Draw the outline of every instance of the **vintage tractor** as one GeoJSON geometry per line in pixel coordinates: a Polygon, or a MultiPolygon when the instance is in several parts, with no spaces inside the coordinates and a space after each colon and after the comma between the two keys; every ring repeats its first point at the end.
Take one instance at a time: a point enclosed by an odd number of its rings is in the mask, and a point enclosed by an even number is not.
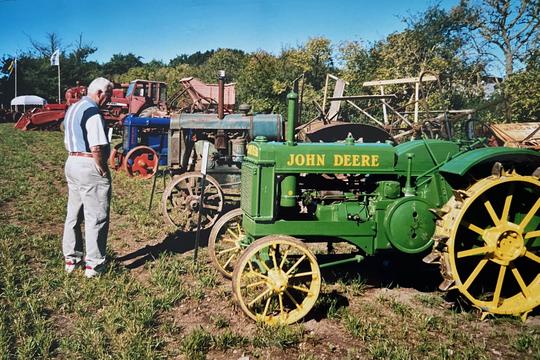
{"type": "Polygon", "coordinates": [[[288,95],[289,106],[286,142],[271,142],[260,136],[248,145],[242,166],[241,189],[241,207],[224,215],[213,227],[209,241],[209,253],[216,268],[223,274],[232,278],[233,293],[242,310],[252,319],[269,323],[293,323],[307,315],[317,300],[321,286],[321,269],[346,262],[360,262],[366,257],[377,253],[392,252],[414,257],[423,255],[426,262],[440,264],[443,279],[441,290],[456,289],[485,314],[510,314],[524,317],[540,303],[540,153],[526,149],[483,147],[481,140],[466,145],[449,141],[425,139],[406,142],[399,145],[356,143],[351,136],[343,143],[295,143],[294,136],[297,94],[288,95]],[[358,250],[346,259],[322,263],[310,248],[317,243],[344,242],[354,245],[358,250]]]}
{"type": "Polygon", "coordinates": [[[162,210],[165,222],[183,231],[195,231],[197,224],[201,184],[203,177],[199,171],[203,153],[202,152],[203,142],[207,140],[210,144],[208,159],[209,168],[204,185],[205,190],[203,195],[201,228],[206,229],[211,227],[226,208],[227,199],[238,206],[239,193],[240,183],[240,170],[248,142],[259,136],[278,141],[282,140],[283,120],[279,114],[262,114],[250,115],[246,113],[224,114],[223,98],[219,97],[217,114],[199,113],[185,113],[172,116],[169,129],[167,162],[169,170],[175,175],[164,191],[162,198],[162,210]]]}
{"type": "MultiPolygon", "coordinates": [[[[135,80],[129,83],[125,97],[122,93],[113,94],[109,107],[110,111],[105,111],[104,118],[120,119],[122,114],[127,112],[129,115],[122,123],[123,130],[122,141],[112,149],[109,159],[109,164],[112,169],[117,170],[121,169],[126,171],[128,175],[144,179],[148,179],[155,175],[159,166],[168,164],[168,131],[171,119],[180,116],[169,114],[171,104],[175,103],[181,106],[180,110],[194,112],[217,110],[211,106],[218,104],[219,86],[215,84],[206,84],[195,78],[190,77],[179,80],[184,88],[168,100],[166,96],[167,85],[162,82],[142,80],[135,80]],[[190,100],[183,99],[186,95],[190,100]]],[[[230,113],[234,106],[234,84],[219,84],[223,87],[224,113],[230,113]]]]}
{"type": "Polygon", "coordinates": [[[149,179],[155,175],[160,165],[167,165],[168,139],[168,131],[170,124],[170,118],[152,117],[140,117],[129,115],[123,120],[122,137],[122,142],[116,145],[111,151],[109,158],[109,167],[113,170],[123,169],[131,177],[136,177],[142,179],[149,179]]]}

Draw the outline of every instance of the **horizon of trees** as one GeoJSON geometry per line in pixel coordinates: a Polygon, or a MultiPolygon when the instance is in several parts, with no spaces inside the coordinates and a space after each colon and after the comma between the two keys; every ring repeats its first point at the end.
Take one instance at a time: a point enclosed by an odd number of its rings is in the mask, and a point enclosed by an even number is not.
{"type": "MultiPolygon", "coordinates": [[[[249,103],[255,112],[274,112],[285,113],[286,95],[291,88],[293,80],[304,74],[303,103],[306,109],[304,120],[308,120],[318,114],[314,101],[321,105],[326,74],[331,73],[347,81],[346,95],[378,93],[379,89],[362,87],[363,81],[418,76],[423,70],[439,73],[440,82],[430,88],[430,108],[447,109],[476,108],[496,97],[501,99],[496,106],[482,113],[484,120],[532,121],[540,119],[540,0],[463,0],[448,11],[435,4],[422,12],[402,19],[406,25],[404,30],[390,34],[384,39],[371,43],[355,40],[334,44],[325,37],[314,37],[295,47],[284,48],[277,55],[261,50],[249,53],[237,49],[215,49],[189,54],[180,54],[166,63],[157,59],[144,63],[135,53],[114,54],[109,61],[101,64],[88,58],[99,49],[84,40],[82,34],[71,46],[63,46],[59,34],[49,33],[44,44],[30,38],[30,48],[17,56],[18,68],[18,94],[36,94],[52,102],[57,102],[57,68],[50,65],[50,57],[55,49],[61,49],[62,94],[78,82],[85,85],[98,76],[104,76],[118,83],[125,83],[137,78],[165,81],[169,84],[169,95],[180,89],[180,78],[193,76],[210,83],[216,83],[218,69],[226,69],[227,81],[237,83],[237,104],[249,103]],[[503,80],[496,92],[486,99],[481,81],[487,77],[494,66],[503,69],[503,80]]],[[[8,69],[14,54],[4,54],[0,61],[0,103],[7,107],[14,94],[14,80],[8,69]]],[[[362,121],[362,115],[345,105],[344,114],[362,121]]],[[[386,90],[399,95],[405,92],[404,86],[395,86],[386,90]]]]}

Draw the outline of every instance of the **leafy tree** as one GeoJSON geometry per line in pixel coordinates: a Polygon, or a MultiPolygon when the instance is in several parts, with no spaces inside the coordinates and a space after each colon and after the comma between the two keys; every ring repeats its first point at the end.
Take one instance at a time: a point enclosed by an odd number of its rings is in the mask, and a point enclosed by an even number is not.
{"type": "Polygon", "coordinates": [[[208,83],[213,83],[217,82],[218,70],[225,70],[227,81],[234,82],[242,71],[246,62],[246,56],[244,52],[236,49],[218,49],[208,58],[206,62],[196,67],[195,73],[193,75],[208,83]]]}
{"type": "Polygon", "coordinates": [[[469,7],[476,13],[471,23],[484,41],[479,46],[480,51],[500,60],[504,65],[506,76],[513,74],[517,62],[522,62],[530,49],[537,47],[537,43],[540,38],[540,0],[483,0],[478,4],[470,6],[468,1],[462,1],[462,7],[469,7]],[[498,53],[493,50],[501,51],[504,59],[499,59],[498,53]]]}
{"type": "Polygon", "coordinates": [[[114,54],[109,61],[102,66],[102,70],[105,76],[113,78],[118,75],[126,73],[130,69],[136,67],[142,66],[143,64],[140,56],[137,56],[132,53],[125,54],[114,54]]]}
{"type": "Polygon", "coordinates": [[[526,62],[526,67],[523,71],[517,72],[509,76],[508,79],[504,82],[503,89],[507,97],[511,112],[514,120],[521,121],[540,121],[540,50],[537,49],[529,55],[526,62]]]}
{"type": "Polygon", "coordinates": [[[198,66],[204,64],[215,52],[215,50],[207,50],[209,51],[202,52],[198,51],[190,55],[186,54],[179,55],[176,57],[170,60],[169,65],[170,66],[174,67],[181,64],[185,64],[194,66],[198,66]]]}

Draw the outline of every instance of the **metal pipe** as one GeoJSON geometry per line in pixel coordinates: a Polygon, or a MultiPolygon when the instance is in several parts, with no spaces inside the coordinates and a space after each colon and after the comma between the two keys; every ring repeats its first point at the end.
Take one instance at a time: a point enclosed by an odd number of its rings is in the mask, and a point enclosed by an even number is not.
{"type": "Polygon", "coordinates": [[[412,186],[411,178],[412,176],[412,165],[414,154],[412,153],[407,153],[407,167],[406,182],[404,190],[404,195],[407,196],[414,196],[415,194],[415,190],[412,186]]]}
{"type": "Polygon", "coordinates": [[[224,116],[224,89],[225,71],[221,70],[217,73],[219,73],[218,82],[218,118],[223,120],[224,116]]]}
{"type": "MultiPolygon", "coordinates": [[[[280,206],[285,207],[292,207],[296,206],[297,196],[297,180],[296,175],[285,175],[280,184],[281,188],[280,206]]],[[[293,91],[287,95],[288,103],[288,111],[286,135],[286,144],[290,146],[295,146],[294,138],[294,134],[297,112],[297,105],[298,95],[293,91]]]]}
{"type": "Polygon", "coordinates": [[[294,145],[294,135],[296,123],[297,111],[297,104],[298,96],[293,90],[287,95],[288,103],[288,111],[287,124],[286,137],[285,139],[288,145],[294,145]]]}
{"type": "Polygon", "coordinates": [[[364,260],[364,256],[360,255],[353,256],[353,257],[341,260],[339,260],[322,264],[319,265],[319,268],[325,268],[344,264],[352,262],[356,262],[359,263],[363,261],[364,260]]]}

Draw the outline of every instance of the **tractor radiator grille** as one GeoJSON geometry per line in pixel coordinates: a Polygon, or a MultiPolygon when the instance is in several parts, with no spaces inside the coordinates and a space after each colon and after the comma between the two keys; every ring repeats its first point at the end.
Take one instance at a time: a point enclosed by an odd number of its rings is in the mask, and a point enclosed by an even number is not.
{"type": "Polygon", "coordinates": [[[258,192],[254,185],[256,185],[257,178],[258,172],[258,168],[254,165],[244,162],[242,167],[241,186],[241,207],[244,212],[251,216],[256,216],[258,211],[257,211],[256,207],[258,200],[258,192]]]}

